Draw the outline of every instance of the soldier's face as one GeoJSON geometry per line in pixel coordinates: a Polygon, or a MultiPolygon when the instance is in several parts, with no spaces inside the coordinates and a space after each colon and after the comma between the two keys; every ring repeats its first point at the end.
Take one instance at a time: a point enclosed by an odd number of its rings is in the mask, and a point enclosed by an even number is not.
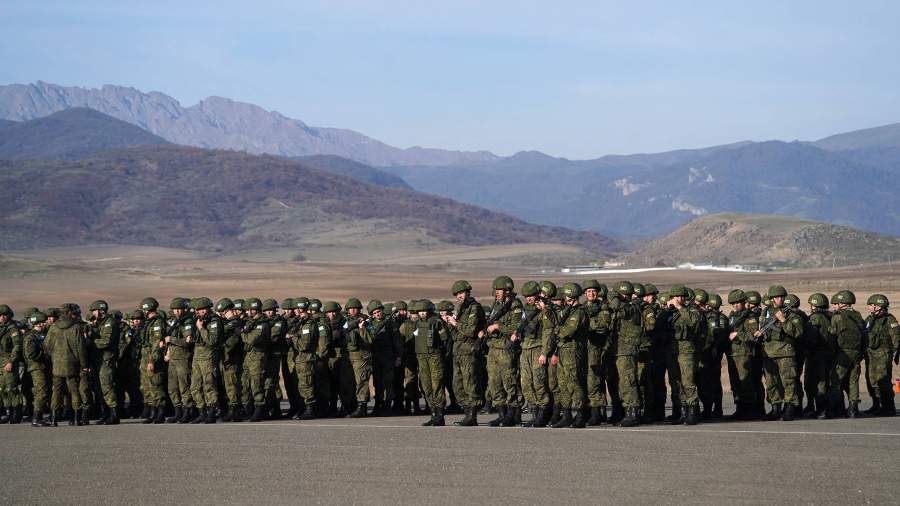
{"type": "Polygon", "coordinates": [[[327,318],[330,320],[334,320],[337,316],[337,312],[335,311],[330,311],[325,313],[327,318]]]}
{"type": "Polygon", "coordinates": [[[275,311],[273,310],[268,310],[263,312],[268,318],[273,318],[275,313],[275,311]]]}
{"type": "Polygon", "coordinates": [[[48,326],[53,324],[56,320],[56,318],[51,316],[48,316],[47,320],[47,324],[48,326]]]}
{"type": "Polygon", "coordinates": [[[874,304],[871,304],[867,307],[869,307],[869,311],[874,314],[879,312],[881,308],[878,306],[874,304]]]}
{"type": "Polygon", "coordinates": [[[131,325],[131,327],[135,328],[139,327],[142,321],[141,319],[132,319],[131,321],[130,319],[131,325]]]}
{"type": "Polygon", "coordinates": [[[742,311],[744,308],[744,304],[743,302],[740,302],[732,304],[732,310],[736,312],[738,311],[742,311]]]}
{"type": "Polygon", "coordinates": [[[352,317],[355,317],[359,315],[359,309],[357,308],[349,308],[348,311],[348,315],[352,317]]]}
{"type": "Polygon", "coordinates": [[[6,315],[0,315],[0,323],[5,323],[9,321],[9,317],[6,315]]]}
{"type": "Polygon", "coordinates": [[[655,302],[655,295],[645,295],[643,298],[643,299],[646,303],[651,304],[654,302],[655,302]]]}
{"type": "Polygon", "coordinates": [[[102,316],[103,312],[100,310],[92,310],[91,312],[92,316],[96,319],[100,319],[102,316]]]}
{"type": "Polygon", "coordinates": [[[418,318],[422,319],[426,319],[428,315],[428,312],[426,311],[418,311],[417,314],[418,318]]]}
{"type": "Polygon", "coordinates": [[[379,309],[375,309],[371,314],[372,317],[376,319],[381,320],[383,316],[383,311],[379,309]]]}
{"type": "Polygon", "coordinates": [[[525,298],[527,304],[529,304],[533,305],[536,303],[537,299],[537,297],[535,296],[530,296],[525,298]]]}
{"type": "Polygon", "coordinates": [[[181,318],[184,313],[184,309],[176,308],[174,309],[172,309],[172,311],[173,315],[177,318],[181,318]]]}
{"type": "Polygon", "coordinates": [[[464,302],[468,296],[468,292],[462,291],[464,292],[459,292],[455,294],[455,299],[460,303],[464,302]]]}
{"type": "Polygon", "coordinates": [[[495,291],[495,299],[500,300],[502,300],[506,298],[506,293],[507,293],[505,289],[498,289],[496,290],[495,291]]]}
{"type": "Polygon", "coordinates": [[[784,301],[784,297],[774,297],[771,299],[773,307],[779,307],[783,305],[784,301]]]}
{"type": "Polygon", "coordinates": [[[205,309],[200,309],[196,310],[196,315],[201,318],[202,318],[206,317],[209,312],[209,309],[203,308],[205,309]]]}
{"type": "Polygon", "coordinates": [[[586,300],[593,302],[593,301],[597,300],[599,295],[597,290],[593,288],[589,288],[585,290],[585,294],[586,300]]]}

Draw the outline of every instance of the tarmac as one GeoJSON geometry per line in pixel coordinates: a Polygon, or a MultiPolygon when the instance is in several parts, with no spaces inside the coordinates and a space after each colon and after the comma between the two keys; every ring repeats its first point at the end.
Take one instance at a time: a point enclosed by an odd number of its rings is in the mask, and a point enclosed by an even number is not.
{"type": "MultiPolygon", "coordinates": [[[[635,428],[602,427],[579,429],[490,428],[483,424],[493,416],[483,415],[480,428],[420,427],[426,417],[402,417],[189,425],[145,425],[130,419],[117,426],[33,428],[25,424],[0,427],[0,439],[5,462],[0,480],[4,504],[457,504],[647,504],[753,504],[770,503],[898,504],[898,493],[893,489],[900,452],[900,417],[774,422],[714,422],[691,426],[648,425],[635,428]]],[[[448,416],[448,423],[461,417],[448,416]]]]}

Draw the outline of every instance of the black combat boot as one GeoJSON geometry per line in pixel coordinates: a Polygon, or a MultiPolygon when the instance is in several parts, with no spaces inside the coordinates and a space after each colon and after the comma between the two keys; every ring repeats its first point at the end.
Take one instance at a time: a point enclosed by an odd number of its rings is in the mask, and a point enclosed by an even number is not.
{"type": "Polygon", "coordinates": [[[222,419],[223,422],[231,422],[233,421],[234,413],[234,407],[230,406],[229,406],[222,419]]]}
{"type": "Polygon", "coordinates": [[[617,424],[621,427],[631,427],[638,426],[640,422],[636,414],[635,408],[628,407],[630,408],[625,408],[625,417],[617,424]]]}
{"type": "Polygon", "coordinates": [[[497,406],[496,408],[498,416],[494,419],[488,422],[488,426],[493,427],[499,427],[502,423],[506,416],[507,406],[497,406]]]}
{"type": "Polygon", "coordinates": [[[241,404],[236,404],[233,408],[233,414],[232,422],[244,422],[244,413],[243,408],[241,404]]]}
{"type": "Polygon", "coordinates": [[[198,415],[198,409],[195,407],[185,407],[184,410],[183,415],[178,421],[178,423],[186,424],[189,423],[199,416],[204,416],[201,414],[198,415]]]}
{"type": "Polygon", "coordinates": [[[602,424],[600,417],[600,407],[590,407],[590,417],[586,422],[588,426],[597,426],[602,424]]]}
{"type": "Polygon", "coordinates": [[[157,406],[156,409],[156,413],[152,423],[155,424],[162,424],[166,422],[165,413],[165,406],[157,406]]]}
{"type": "Polygon", "coordinates": [[[684,425],[696,425],[699,421],[701,417],[700,404],[696,403],[692,405],[684,405],[682,409],[685,414],[684,421],[684,425]]]}
{"type": "Polygon", "coordinates": [[[82,425],[86,426],[91,424],[90,423],[90,408],[83,408],[82,411],[82,425]]]}
{"type": "Polygon", "coordinates": [[[312,420],[316,418],[316,403],[307,403],[303,412],[298,418],[298,420],[312,420]]]}
{"type": "Polygon", "coordinates": [[[207,413],[205,423],[209,424],[213,424],[217,422],[217,417],[216,408],[214,407],[210,407],[207,409],[207,413]]]}
{"type": "Polygon", "coordinates": [[[271,415],[271,419],[276,419],[274,420],[282,419],[284,416],[280,404],[277,399],[273,401],[270,411],[271,415]]]}
{"type": "Polygon", "coordinates": [[[561,409],[561,405],[558,403],[554,403],[551,413],[551,416],[548,422],[551,426],[555,424],[559,421],[560,417],[561,409]]]}
{"type": "Polygon", "coordinates": [[[444,408],[440,407],[441,408],[435,408],[434,421],[431,426],[445,426],[444,408]]]}
{"type": "Polygon", "coordinates": [[[251,422],[258,422],[262,421],[264,413],[263,407],[260,405],[254,408],[253,414],[249,420],[251,422]]]}
{"type": "Polygon", "coordinates": [[[867,415],[874,416],[880,414],[881,408],[881,403],[879,398],[874,398],[873,396],[872,401],[872,406],[868,410],[863,411],[867,415]]]}
{"type": "Polygon", "coordinates": [[[144,404],[140,417],[141,418],[143,419],[152,418],[151,413],[151,409],[152,407],[146,404],[144,404]]]}
{"type": "Polygon", "coordinates": [[[465,416],[461,420],[454,422],[454,425],[464,427],[477,426],[477,421],[474,419],[477,415],[477,409],[473,408],[465,408],[465,416]]]}
{"type": "Polygon", "coordinates": [[[785,403],[781,419],[783,421],[793,421],[795,416],[795,406],[791,403],[785,403]]]}
{"type": "Polygon", "coordinates": [[[432,413],[428,420],[427,420],[420,425],[422,426],[433,426],[435,422],[435,419],[434,410],[432,410],[432,413]]]}
{"type": "Polygon", "coordinates": [[[9,423],[11,408],[10,409],[4,408],[0,408],[0,424],[5,424],[9,423]]]}
{"type": "Polygon", "coordinates": [[[150,424],[154,422],[156,408],[151,406],[146,406],[147,408],[147,416],[143,419],[141,423],[144,424],[150,424]]]}
{"type": "Polygon", "coordinates": [[[33,418],[34,413],[31,404],[23,405],[22,412],[22,416],[21,420],[24,422],[30,422],[33,418]]]}
{"type": "Polygon", "coordinates": [[[11,418],[9,424],[19,424],[22,420],[22,406],[16,406],[12,408],[12,413],[11,418]]]}
{"type": "Polygon", "coordinates": [[[576,415],[571,428],[575,428],[577,429],[586,427],[587,412],[587,408],[581,407],[576,410],[576,415]]]}
{"type": "Polygon", "coordinates": [[[778,420],[781,418],[783,409],[781,403],[776,403],[772,405],[771,411],[764,417],[768,421],[778,420]]]}
{"type": "Polygon", "coordinates": [[[54,427],[58,427],[58,420],[60,417],[60,409],[56,409],[51,411],[51,415],[50,426],[54,427]]]}
{"type": "Polygon", "coordinates": [[[106,419],[108,418],[106,406],[101,404],[100,409],[100,415],[97,421],[96,422],[97,425],[105,425],[106,423],[106,419]]]}
{"type": "Polygon", "coordinates": [[[638,408],[638,417],[641,424],[645,424],[649,425],[654,423],[654,418],[652,414],[650,409],[638,408]]]}
{"type": "Polygon", "coordinates": [[[114,407],[109,408],[108,416],[105,421],[105,425],[116,425],[120,423],[120,419],[118,415],[117,411],[118,410],[114,407]]]}
{"type": "Polygon", "coordinates": [[[358,402],[357,405],[356,410],[346,416],[350,418],[359,418],[367,416],[367,403],[363,402],[358,402]]]}
{"type": "Polygon", "coordinates": [[[531,427],[535,427],[536,425],[543,415],[542,416],[542,411],[540,406],[530,406],[531,415],[531,419],[522,423],[521,426],[529,428],[531,427]]]}
{"type": "Polygon", "coordinates": [[[570,408],[566,407],[560,409],[560,419],[550,427],[554,428],[566,428],[572,426],[573,420],[570,408]]]}
{"type": "Polygon", "coordinates": [[[532,427],[538,428],[542,428],[547,426],[547,421],[549,417],[550,408],[547,406],[537,406],[535,409],[534,418],[533,422],[532,427]]]}
{"type": "Polygon", "coordinates": [[[193,424],[198,424],[206,422],[206,413],[204,408],[190,408],[191,414],[196,416],[191,416],[188,423],[193,424]],[[196,411],[196,413],[193,412],[196,411]]]}
{"type": "Polygon", "coordinates": [[[31,425],[33,427],[43,427],[48,426],[48,422],[43,418],[43,414],[41,410],[36,410],[32,416],[31,425]]]}
{"type": "Polygon", "coordinates": [[[671,425],[675,425],[682,424],[684,420],[683,416],[683,406],[678,404],[673,404],[672,410],[672,414],[666,418],[665,422],[671,425]]]}
{"type": "Polygon", "coordinates": [[[520,408],[512,406],[506,406],[506,413],[501,422],[501,426],[506,427],[511,427],[516,426],[516,411],[520,408]]]}
{"type": "Polygon", "coordinates": [[[859,401],[851,401],[849,407],[847,411],[847,416],[852,419],[858,418],[860,414],[859,411],[859,401]]]}
{"type": "Polygon", "coordinates": [[[480,414],[492,414],[497,412],[493,406],[492,401],[491,399],[487,399],[484,405],[480,411],[480,414]]]}
{"type": "Polygon", "coordinates": [[[712,414],[712,418],[715,419],[722,419],[723,417],[723,413],[722,409],[721,400],[720,400],[713,403],[712,414]]]}
{"type": "Polygon", "coordinates": [[[251,402],[245,404],[243,410],[243,416],[249,418],[252,414],[254,411],[254,404],[251,402]]]}
{"type": "Polygon", "coordinates": [[[72,417],[69,422],[69,425],[80,426],[84,425],[83,424],[81,410],[74,410],[72,414],[72,417]]]}
{"type": "Polygon", "coordinates": [[[169,424],[177,423],[183,417],[184,413],[182,407],[179,406],[174,408],[173,416],[166,419],[164,423],[171,423],[169,424]]]}

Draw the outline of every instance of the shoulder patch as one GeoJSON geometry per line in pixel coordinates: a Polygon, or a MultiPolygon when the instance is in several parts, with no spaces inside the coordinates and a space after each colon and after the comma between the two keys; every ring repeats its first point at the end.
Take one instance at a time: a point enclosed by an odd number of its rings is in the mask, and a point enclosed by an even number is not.
{"type": "Polygon", "coordinates": [[[161,326],[157,325],[153,327],[153,330],[158,331],[162,331],[161,326]]]}
{"type": "Polygon", "coordinates": [[[261,324],[260,324],[256,326],[256,330],[260,330],[263,329],[263,325],[261,324]]]}
{"type": "Polygon", "coordinates": [[[898,327],[898,323],[896,322],[892,323],[891,323],[890,327],[892,328],[896,328],[898,327]]]}
{"type": "Polygon", "coordinates": [[[310,333],[310,329],[306,328],[303,328],[301,333],[305,335],[310,333]]]}
{"type": "Polygon", "coordinates": [[[217,322],[212,322],[210,325],[211,328],[216,328],[217,326],[217,322]]]}
{"type": "Polygon", "coordinates": [[[320,325],[319,327],[318,325],[318,330],[320,331],[324,331],[325,329],[325,327],[320,325]]]}

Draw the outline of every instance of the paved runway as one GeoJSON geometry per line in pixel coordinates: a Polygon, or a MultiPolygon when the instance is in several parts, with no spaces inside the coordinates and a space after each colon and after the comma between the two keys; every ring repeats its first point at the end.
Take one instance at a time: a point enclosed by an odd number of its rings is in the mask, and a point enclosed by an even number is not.
{"type": "Polygon", "coordinates": [[[453,504],[670,503],[695,504],[794,503],[897,504],[896,478],[900,453],[900,417],[783,422],[711,423],[692,427],[657,425],[626,429],[615,428],[561,429],[419,427],[422,417],[370,418],[203,425],[142,425],[130,419],[119,426],[35,428],[26,425],[0,426],[4,464],[0,484],[5,504],[113,503],[166,504],[294,503],[357,504],[453,504]]]}

